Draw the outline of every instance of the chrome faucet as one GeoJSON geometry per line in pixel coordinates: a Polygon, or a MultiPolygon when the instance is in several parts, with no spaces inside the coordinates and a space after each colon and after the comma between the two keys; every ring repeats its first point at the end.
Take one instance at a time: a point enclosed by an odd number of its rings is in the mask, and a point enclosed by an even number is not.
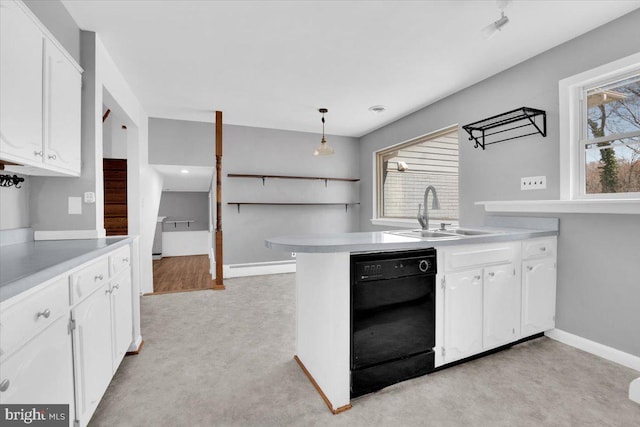
{"type": "Polygon", "coordinates": [[[433,186],[429,185],[425,190],[424,197],[424,210],[421,214],[422,205],[420,203],[419,206],[417,218],[423,230],[427,230],[429,228],[429,224],[428,205],[427,207],[429,191],[431,191],[433,195],[432,205],[432,209],[440,209],[440,206],[436,190],[433,186]]]}

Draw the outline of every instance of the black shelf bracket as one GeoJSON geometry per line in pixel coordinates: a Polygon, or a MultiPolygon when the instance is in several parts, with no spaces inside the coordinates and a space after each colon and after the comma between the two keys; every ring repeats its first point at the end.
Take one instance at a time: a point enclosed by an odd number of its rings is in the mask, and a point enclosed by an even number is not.
{"type": "Polygon", "coordinates": [[[521,107],[516,109],[478,121],[462,126],[465,131],[469,134],[469,141],[475,141],[474,149],[480,147],[484,150],[486,146],[527,136],[539,134],[543,137],[547,137],[546,118],[546,111],[527,107],[521,107]],[[529,132],[494,140],[487,137],[523,128],[533,127],[535,131],[529,132]]]}
{"type": "Polygon", "coordinates": [[[9,187],[13,186],[17,189],[18,189],[22,188],[20,184],[21,183],[25,181],[25,179],[16,175],[11,176],[9,175],[2,174],[1,176],[0,174],[0,187],[9,187]]]}

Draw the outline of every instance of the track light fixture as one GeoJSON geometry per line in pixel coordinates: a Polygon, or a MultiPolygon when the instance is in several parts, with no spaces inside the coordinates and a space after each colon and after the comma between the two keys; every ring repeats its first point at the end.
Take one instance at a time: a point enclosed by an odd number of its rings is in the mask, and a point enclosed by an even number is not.
{"type": "Polygon", "coordinates": [[[497,6],[501,13],[501,17],[496,21],[483,28],[481,32],[485,39],[489,39],[493,37],[499,31],[509,22],[509,18],[505,15],[504,11],[510,2],[510,0],[497,0],[497,6]]]}

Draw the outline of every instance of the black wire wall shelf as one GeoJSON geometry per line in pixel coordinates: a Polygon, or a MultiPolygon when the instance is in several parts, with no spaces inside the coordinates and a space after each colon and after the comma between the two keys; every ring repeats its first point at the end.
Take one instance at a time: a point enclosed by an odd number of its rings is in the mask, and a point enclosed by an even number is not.
{"type": "Polygon", "coordinates": [[[470,135],[469,140],[475,142],[474,148],[480,147],[484,150],[486,146],[502,142],[527,136],[539,134],[543,137],[547,136],[546,121],[546,111],[527,107],[521,107],[516,109],[478,121],[462,126],[463,129],[470,135]],[[486,138],[496,135],[515,130],[516,129],[523,129],[526,133],[495,140],[486,138]],[[529,127],[536,130],[532,132],[527,132],[529,127]]]}

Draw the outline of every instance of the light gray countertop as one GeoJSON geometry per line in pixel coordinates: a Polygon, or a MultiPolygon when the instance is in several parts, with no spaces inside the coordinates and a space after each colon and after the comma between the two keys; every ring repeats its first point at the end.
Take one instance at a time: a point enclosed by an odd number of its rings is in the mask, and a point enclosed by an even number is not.
{"type": "Polygon", "coordinates": [[[0,302],[12,297],[69,270],[108,252],[132,242],[134,237],[109,237],[111,238],[66,240],[30,241],[0,246],[0,302]]]}
{"type": "Polygon", "coordinates": [[[506,228],[502,227],[472,227],[476,230],[496,231],[492,234],[472,236],[454,236],[443,238],[426,238],[412,237],[395,234],[403,230],[371,232],[337,233],[323,234],[310,234],[274,237],[268,239],[264,242],[268,248],[290,252],[313,253],[344,252],[384,251],[393,250],[415,249],[465,244],[487,243],[518,240],[548,236],[558,236],[557,229],[506,228]]]}

